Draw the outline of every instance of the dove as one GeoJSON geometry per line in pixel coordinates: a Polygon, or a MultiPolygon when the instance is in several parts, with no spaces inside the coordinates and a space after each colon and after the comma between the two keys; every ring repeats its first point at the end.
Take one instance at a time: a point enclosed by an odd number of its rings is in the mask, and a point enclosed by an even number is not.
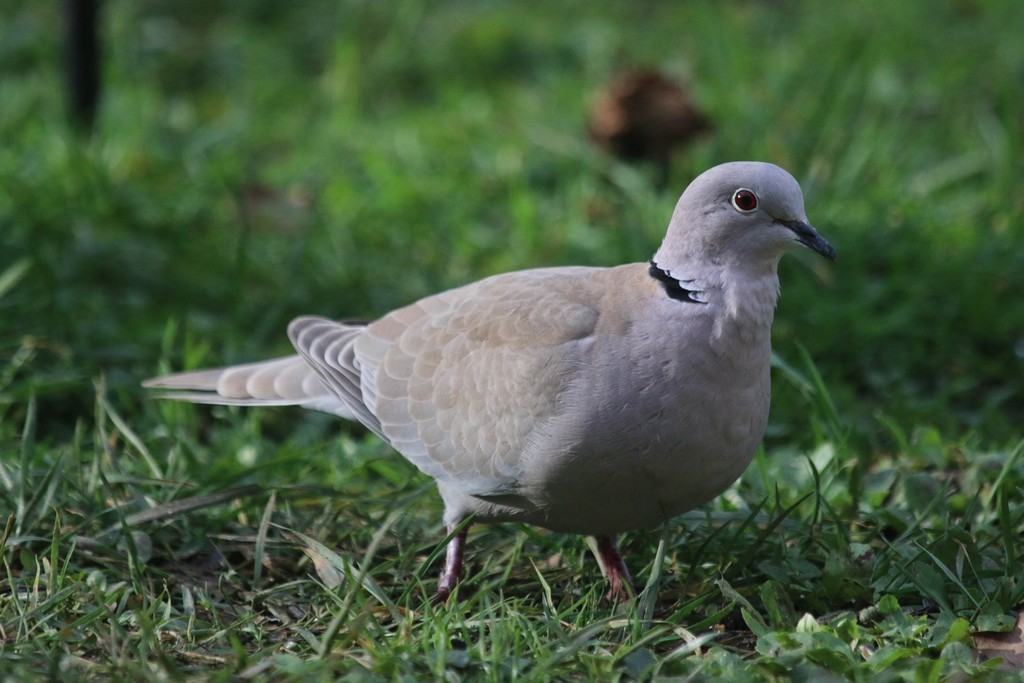
{"type": "Polygon", "coordinates": [[[742,475],[762,440],[769,415],[771,328],[780,290],[777,267],[783,253],[802,245],[833,261],[836,250],[809,224],[799,183],[781,167],[761,162],[734,162],[715,166],[696,177],[681,194],[662,242],[650,261],[610,267],[551,267],[499,274],[416,301],[368,323],[337,322],[323,317],[300,317],[290,323],[287,334],[298,354],[263,362],[162,376],[143,383],[164,397],[201,403],[252,406],[301,406],[361,423],[437,483],[449,539],[436,599],[447,600],[460,580],[469,523],[518,522],[561,532],[593,536],[612,599],[628,599],[633,583],[614,539],[622,532],[657,525],[713,499],[742,475]]]}

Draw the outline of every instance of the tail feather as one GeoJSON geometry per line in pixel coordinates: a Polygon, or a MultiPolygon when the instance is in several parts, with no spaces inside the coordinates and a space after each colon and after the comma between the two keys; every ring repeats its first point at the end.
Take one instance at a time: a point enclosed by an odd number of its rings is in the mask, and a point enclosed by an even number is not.
{"type": "Polygon", "coordinates": [[[226,368],[216,368],[188,372],[184,372],[152,378],[143,381],[141,386],[151,389],[183,389],[199,391],[216,391],[218,379],[226,368]]]}
{"type": "Polygon", "coordinates": [[[179,400],[205,404],[252,406],[297,406],[333,414],[352,420],[355,416],[321,381],[311,367],[300,356],[291,356],[272,360],[242,365],[180,373],[149,379],[142,383],[145,388],[159,390],[157,398],[179,400]]]}

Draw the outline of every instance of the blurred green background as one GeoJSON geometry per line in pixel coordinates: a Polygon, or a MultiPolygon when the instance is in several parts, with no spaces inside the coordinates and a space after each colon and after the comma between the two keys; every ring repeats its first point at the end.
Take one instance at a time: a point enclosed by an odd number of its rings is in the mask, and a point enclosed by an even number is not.
{"type": "MultiPolygon", "coordinates": [[[[446,646],[430,634],[456,627],[421,609],[420,583],[441,532],[431,488],[406,464],[363,431],[320,415],[194,409],[146,401],[138,381],[165,370],[250,361],[290,352],[284,327],[298,313],[368,319],[420,297],[501,271],[558,264],[607,265],[646,260],[655,251],[681,190],[699,172],[724,161],[749,159],[776,162],[802,182],[810,221],[838,248],[834,265],[804,252],[783,259],[782,294],[774,330],[777,371],[765,457],[708,510],[742,522],[739,531],[706,523],[673,526],[659,609],[690,625],[743,631],[754,622],[729,611],[748,597],[775,629],[795,629],[802,612],[865,610],[828,626],[838,641],[908,648],[899,655],[931,661],[943,647],[967,667],[969,628],[1006,627],[1005,614],[1020,605],[1020,443],[1024,430],[1024,11],[1019,0],[620,2],[109,0],[101,4],[102,98],[92,131],[68,124],[62,3],[7,0],[0,4],[0,588],[49,594],[35,609],[0,603],[0,627],[33,656],[104,661],[114,675],[139,676],[118,645],[134,651],[215,650],[240,671],[246,658],[279,651],[276,631],[236,642],[221,622],[257,624],[271,612],[259,592],[264,551],[276,563],[261,577],[303,610],[318,639],[337,606],[282,528],[301,529],[349,558],[377,545],[373,535],[386,511],[402,511],[372,567],[412,627],[391,612],[375,627],[368,657],[382,677],[448,675],[446,646]],[[663,182],[651,165],[625,165],[587,140],[588,107],[623,67],[654,67],[683,83],[713,127],[674,156],[663,182]],[[905,618],[895,598],[917,606],[930,631],[900,630],[869,615],[905,618]],[[185,597],[202,594],[193,570],[229,594],[199,611],[185,597]],[[155,549],[150,560],[117,531],[135,520],[155,549]],[[203,565],[211,545],[232,564],[203,565]],[[57,600],[54,586],[67,585],[80,602],[57,600]]],[[[506,640],[479,636],[480,647],[516,662],[551,651],[551,672],[582,678],[621,670],[627,654],[640,645],[606,645],[612,655],[578,657],[554,653],[564,634],[550,624],[585,628],[605,618],[598,591],[585,611],[571,589],[600,579],[573,541],[520,529],[475,530],[470,550],[478,610],[506,640]],[[554,619],[527,558],[564,557],[549,573],[558,601],[554,619]]],[[[638,576],[648,576],[657,533],[627,538],[638,576]]],[[[779,672],[774,642],[757,632],[760,672],[779,672]]],[[[679,645],[670,627],[663,646],[635,632],[657,657],[679,645]]]]}
{"type": "MultiPolygon", "coordinates": [[[[849,421],[870,432],[877,412],[958,432],[977,429],[999,440],[1011,436],[1024,412],[1024,249],[1020,248],[1024,194],[1020,193],[1024,45],[1008,29],[1023,26],[1017,2],[815,3],[780,2],[568,4],[308,2],[107,2],[102,9],[103,97],[93,134],[73,135],[66,124],[60,5],[12,1],[0,8],[0,249],[6,266],[26,264],[24,275],[1,299],[0,340],[7,355],[31,348],[13,393],[37,392],[57,412],[53,420],[72,422],[100,371],[128,401],[137,380],[154,372],[168,320],[177,322],[178,334],[209,347],[205,362],[235,362],[287,351],[284,324],[299,312],[368,318],[431,292],[504,270],[563,263],[608,264],[647,259],[656,247],[676,198],[691,177],[712,164],[739,159],[771,160],[793,172],[804,185],[809,216],[841,253],[834,268],[803,257],[786,262],[776,330],[777,353],[795,362],[794,343],[806,346],[849,421]],[[591,148],[585,132],[588,104],[618,69],[652,65],[685,82],[715,129],[677,155],[664,190],[654,188],[650,171],[623,166],[591,148]]],[[[778,390],[772,433],[800,439],[800,406],[778,390]]],[[[182,342],[165,347],[179,366],[182,342]]]]}

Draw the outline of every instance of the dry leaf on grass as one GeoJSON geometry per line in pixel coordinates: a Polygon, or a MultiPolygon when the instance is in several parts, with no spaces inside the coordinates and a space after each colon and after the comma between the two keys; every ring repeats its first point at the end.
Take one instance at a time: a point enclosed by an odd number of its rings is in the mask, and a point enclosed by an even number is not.
{"type": "Polygon", "coordinates": [[[1017,616],[1016,626],[1012,631],[1002,632],[987,631],[974,633],[975,651],[985,659],[990,659],[998,657],[1004,659],[1001,668],[1009,670],[1018,670],[1024,668],[1024,612],[1017,616]]]}

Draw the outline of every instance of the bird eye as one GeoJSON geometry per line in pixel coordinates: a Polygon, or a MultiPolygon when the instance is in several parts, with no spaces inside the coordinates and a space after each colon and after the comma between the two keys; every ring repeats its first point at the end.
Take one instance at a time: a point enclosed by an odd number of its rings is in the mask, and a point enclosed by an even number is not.
{"type": "Polygon", "coordinates": [[[751,191],[747,189],[738,189],[734,194],[732,198],[732,204],[735,209],[742,213],[749,213],[754,211],[758,205],[758,200],[756,195],[751,191]]]}

